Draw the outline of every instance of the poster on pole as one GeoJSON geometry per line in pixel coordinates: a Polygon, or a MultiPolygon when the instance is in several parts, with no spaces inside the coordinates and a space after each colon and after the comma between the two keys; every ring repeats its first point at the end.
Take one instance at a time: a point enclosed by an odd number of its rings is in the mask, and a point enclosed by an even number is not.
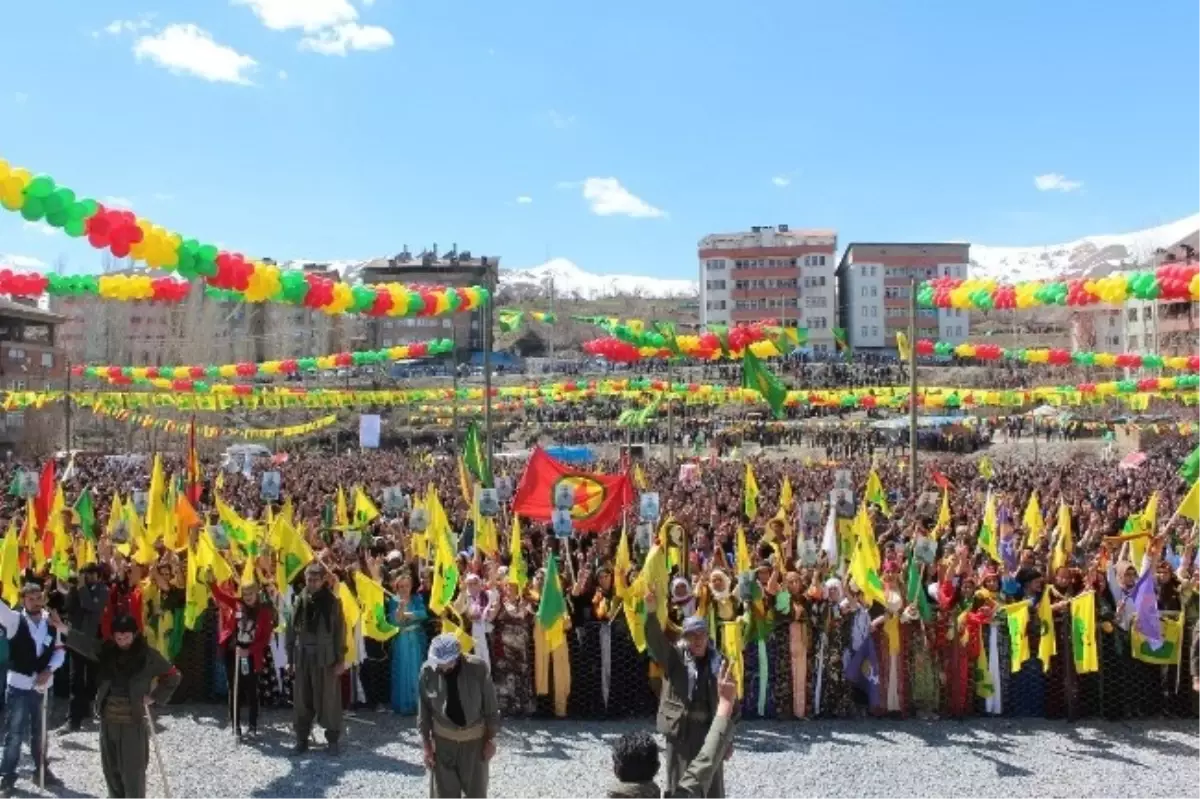
{"type": "Polygon", "coordinates": [[[380,444],[381,422],[381,417],[377,414],[361,414],[359,436],[361,449],[378,449],[380,444]]]}

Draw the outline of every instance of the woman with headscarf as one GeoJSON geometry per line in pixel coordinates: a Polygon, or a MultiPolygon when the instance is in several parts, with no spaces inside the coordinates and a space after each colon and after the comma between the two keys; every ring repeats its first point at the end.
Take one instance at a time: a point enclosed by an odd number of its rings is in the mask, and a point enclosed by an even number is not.
{"type": "Polygon", "coordinates": [[[846,718],[853,714],[854,707],[849,686],[845,678],[843,666],[843,653],[848,640],[841,607],[843,583],[835,577],[829,577],[823,585],[823,598],[811,605],[810,612],[814,635],[814,661],[812,685],[811,713],[814,717],[829,718],[846,718]]]}
{"type": "Polygon", "coordinates": [[[393,580],[392,587],[393,595],[386,599],[385,611],[400,631],[391,640],[391,663],[390,698],[393,712],[403,715],[416,715],[418,708],[418,698],[417,691],[420,672],[426,653],[426,640],[424,626],[428,614],[424,599],[419,593],[414,593],[415,569],[411,563],[400,568],[393,580]]]}
{"type": "Polygon", "coordinates": [[[535,709],[532,685],[532,645],[531,632],[534,609],[520,592],[517,585],[507,579],[509,573],[502,569],[499,575],[501,598],[495,624],[494,639],[496,643],[492,674],[496,687],[497,699],[502,715],[520,717],[531,715],[535,709]]]}
{"type": "Polygon", "coordinates": [[[810,599],[805,590],[804,577],[799,571],[789,571],[784,578],[785,590],[777,594],[776,609],[781,618],[781,623],[776,626],[775,636],[786,636],[786,649],[781,648],[786,657],[786,663],[779,663],[776,669],[777,681],[781,688],[776,697],[776,706],[781,714],[789,710],[792,718],[802,719],[808,716],[809,666],[812,632],[808,606],[810,599]]]}
{"type": "Polygon", "coordinates": [[[901,617],[904,607],[904,597],[899,581],[899,568],[895,560],[887,560],[883,565],[883,582],[885,602],[882,608],[872,607],[872,632],[880,666],[880,681],[877,705],[871,710],[877,715],[886,715],[897,717],[904,713],[908,704],[909,683],[908,676],[908,626],[901,623],[901,617]]]}
{"type": "Polygon", "coordinates": [[[1052,616],[1054,621],[1055,653],[1051,658],[1049,671],[1046,676],[1046,717],[1053,719],[1065,718],[1069,721],[1077,720],[1079,713],[1079,688],[1073,653],[1070,601],[1079,591],[1079,576],[1075,569],[1065,566],[1055,570],[1053,585],[1049,586],[1052,616]]]}
{"type": "MultiPolygon", "coordinates": [[[[1012,675],[1011,686],[1012,701],[1009,706],[1010,715],[1029,718],[1045,718],[1045,703],[1046,681],[1043,664],[1037,657],[1041,632],[1036,610],[1037,602],[1044,588],[1044,579],[1038,568],[1024,567],[1017,572],[1017,580],[1023,591],[1023,597],[1017,601],[1026,605],[1024,634],[1030,656],[1020,664],[1017,672],[1012,675]]],[[[1010,636],[1013,627],[1010,623],[1010,636]]]]}

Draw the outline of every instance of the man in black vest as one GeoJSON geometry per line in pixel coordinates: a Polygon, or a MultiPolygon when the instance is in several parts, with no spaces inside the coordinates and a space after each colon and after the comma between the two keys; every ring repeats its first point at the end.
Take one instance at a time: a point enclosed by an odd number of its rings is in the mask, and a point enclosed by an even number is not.
{"type": "Polygon", "coordinates": [[[14,790],[22,740],[27,730],[32,733],[30,743],[36,776],[44,768],[44,786],[62,784],[43,763],[45,738],[42,726],[43,703],[54,672],[62,665],[65,655],[59,635],[50,625],[47,615],[43,610],[45,597],[41,584],[29,581],[22,588],[23,609],[18,612],[0,601],[0,624],[8,640],[10,654],[6,696],[7,712],[4,722],[4,736],[3,753],[0,757],[0,797],[10,797],[14,790]]]}

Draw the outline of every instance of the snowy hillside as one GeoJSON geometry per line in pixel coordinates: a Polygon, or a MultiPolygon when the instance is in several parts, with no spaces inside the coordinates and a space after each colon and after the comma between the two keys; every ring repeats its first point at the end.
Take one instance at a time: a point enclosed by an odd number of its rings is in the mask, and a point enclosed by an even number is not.
{"type": "Polygon", "coordinates": [[[506,270],[502,268],[500,275],[500,289],[514,292],[547,294],[552,280],[555,295],[562,298],[593,299],[623,295],[660,298],[675,298],[694,297],[698,295],[698,286],[695,281],[616,274],[599,275],[583,270],[571,261],[563,258],[555,258],[541,265],[523,269],[506,270]]]}
{"type": "Polygon", "coordinates": [[[1171,223],[1128,234],[1091,236],[1067,243],[1040,247],[999,247],[971,244],[971,277],[996,279],[1011,282],[1061,277],[1100,276],[1116,268],[1149,265],[1156,249],[1169,247],[1200,228],[1200,213],[1171,223]]]}

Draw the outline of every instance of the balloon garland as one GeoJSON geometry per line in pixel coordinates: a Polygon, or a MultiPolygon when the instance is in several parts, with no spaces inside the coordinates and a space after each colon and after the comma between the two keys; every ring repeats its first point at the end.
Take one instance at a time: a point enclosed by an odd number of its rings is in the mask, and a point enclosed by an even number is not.
{"type": "MultiPolygon", "coordinates": [[[[74,403],[132,409],[167,407],[188,411],[221,411],[234,407],[263,408],[327,408],[372,406],[389,407],[457,401],[482,402],[482,388],[377,390],[355,390],[215,384],[199,388],[192,382],[184,386],[171,385],[170,392],[71,392],[74,403]]],[[[1016,390],[927,387],[919,390],[918,405],[927,408],[1018,407],[1041,402],[1057,405],[1084,405],[1119,399],[1134,407],[1147,405],[1151,399],[1173,400],[1193,405],[1200,401],[1200,375],[1188,375],[1028,388],[1016,390]]],[[[520,402],[527,407],[610,398],[647,402],[666,397],[692,404],[760,404],[761,398],[757,390],[714,384],[685,383],[635,378],[622,380],[570,381],[546,385],[494,387],[491,394],[499,402],[520,402]]],[[[908,408],[909,388],[884,386],[823,390],[789,390],[786,405],[839,408],[908,408]]],[[[34,392],[6,392],[2,405],[5,411],[38,406],[64,398],[64,391],[34,392]]]]}
{"type": "Polygon", "coordinates": [[[582,349],[586,352],[613,362],[630,363],[646,358],[668,358],[682,356],[712,361],[724,358],[740,359],[747,348],[760,358],[779,357],[807,344],[807,329],[782,327],[765,324],[740,325],[732,328],[719,327],[701,334],[676,334],[673,322],[643,322],[639,320],[614,321],[603,317],[580,318],[606,329],[611,336],[583,342],[582,349]]]}
{"type": "Polygon", "coordinates": [[[173,303],[179,303],[186,299],[190,291],[190,282],[168,278],[152,278],[147,275],[73,275],[43,274],[36,272],[15,272],[5,268],[0,270],[0,295],[34,298],[46,294],[50,296],[96,296],[106,299],[134,301],[139,300],[173,303]]]}
{"type": "Polygon", "coordinates": [[[1155,354],[1095,352],[1089,351],[1071,351],[1059,348],[1027,348],[1012,349],[990,344],[955,343],[926,339],[918,339],[915,349],[917,356],[930,356],[972,358],[985,361],[1008,360],[1032,364],[1047,364],[1057,366],[1077,366],[1109,368],[1155,368],[1194,372],[1200,371],[1200,356],[1163,356],[1155,354]]]}
{"type": "Polygon", "coordinates": [[[1118,306],[1129,300],[1200,301],[1200,263],[1167,263],[1152,271],[1117,272],[1101,278],[1081,278],[1053,281],[1029,281],[1006,285],[990,279],[962,279],[943,277],[923,282],[918,289],[917,301],[922,307],[987,310],[998,309],[1024,309],[1051,305],[1077,307],[1104,304],[1118,306]]]}
{"type": "Polygon", "coordinates": [[[77,365],[71,368],[72,376],[90,379],[104,379],[115,385],[154,385],[161,388],[169,388],[171,381],[200,381],[205,378],[254,378],[308,374],[323,370],[373,365],[388,362],[441,356],[454,351],[454,341],[447,339],[435,339],[374,350],[348,352],[304,358],[198,366],[155,366],[77,365]]]}
{"type": "MultiPolygon", "coordinates": [[[[45,175],[34,176],[26,169],[13,167],[0,158],[0,207],[16,212],[29,222],[43,221],[73,237],[85,237],[94,248],[107,250],[117,258],[130,258],[156,270],[170,270],[189,280],[200,278],[212,289],[230,292],[225,298],[249,303],[277,302],[308,307],[331,315],[347,313],[375,316],[436,316],[483,307],[489,300],[489,291],[483,287],[410,286],[399,283],[354,285],[300,270],[286,269],[171,232],[126,210],[107,208],[93,199],[79,199],[75,192],[45,175]]],[[[145,276],[123,276],[126,282],[106,281],[101,292],[101,278],[84,275],[60,276],[53,283],[50,276],[34,273],[17,278],[9,271],[9,288],[18,288],[20,297],[43,293],[94,294],[112,299],[127,300],[159,299],[178,302],[188,292],[171,283],[157,283],[145,276]]]]}
{"type": "Polygon", "coordinates": [[[557,315],[551,312],[533,311],[524,311],[517,309],[500,309],[496,312],[497,322],[501,331],[505,333],[512,332],[520,328],[526,317],[542,323],[551,324],[557,322],[557,315]]]}
{"type": "MultiPolygon", "coordinates": [[[[331,426],[339,420],[335,413],[301,424],[270,428],[225,427],[203,424],[195,425],[196,435],[202,438],[211,439],[222,437],[233,437],[251,440],[259,439],[292,438],[310,434],[331,426]]],[[[170,434],[188,435],[190,427],[189,423],[136,413],[126,410],[111,410],[103,406],[88,408],[95,414],[119,421],[127,422],[133,426],[158,429],[170,434]]]]}

